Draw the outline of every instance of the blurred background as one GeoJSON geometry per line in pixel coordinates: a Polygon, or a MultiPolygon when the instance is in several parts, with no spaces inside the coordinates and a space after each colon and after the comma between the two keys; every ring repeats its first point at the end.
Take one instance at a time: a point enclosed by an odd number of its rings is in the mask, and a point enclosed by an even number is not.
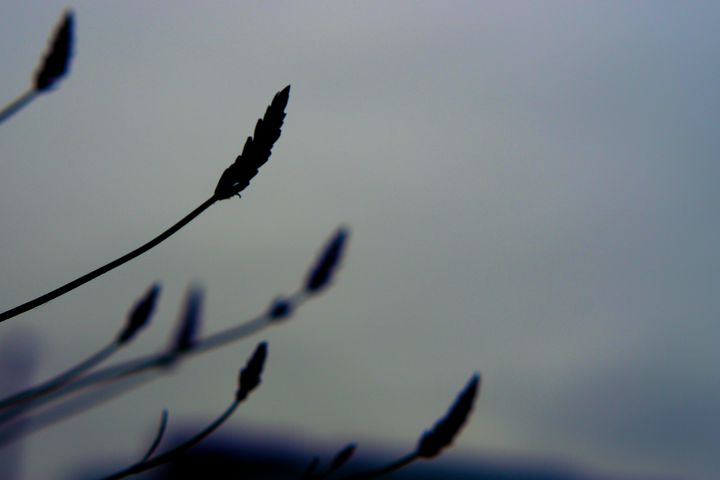
{"type": "MultiPolygon", "coordinates": [[[[337,449],[349,442],[412,450],[419,434],[439,417],[474,370],[483,373],[483,389],[472,420],[444,461],[468,458],[561,465],[604,477],[708,479],[720,476],[720,256],[719,249],[720,112],[719,7],[716,2],[421,2],[211,2],[75,1],[76,47],[69,77],[0,128],[0,309],[13,307],[126,252],[160,232],[210,196],[223,169],[232,162],[276,91],[292,84],[285,128],[272,156],[242,197],[215,205],[169,241],[139,259],[55,301],[1,325],[0,345],[26,343],[36,360],[21,360],[36,380],[48,377],[99,348],[122,327],[127,310],[154,280],[164,284],[159,308],[152,325],[119,359],[163,348],[175,325],[185,291],[193,281],[207,288],[203,332],[217,332],[263,311],[274,296],[295,290],[327,237],[342,223],[353,230],[348,253],[334,286],[281,327],[193,360],[140,390],[29,438],[21,447],[24,478],[71,478],[90,462],[121,466],[137,459],[149,443],[163,407],[170,410],[170,427],[210,422],[232,400],[237,371],[259,340],[268,339],[270,349],[264,384],[222,431],[254,432],[337,449]]],[[[67,3],[51,1],[5,0],[0,8],[0,102],[8,102],[27,88],[47,42],[67,3]]]]}

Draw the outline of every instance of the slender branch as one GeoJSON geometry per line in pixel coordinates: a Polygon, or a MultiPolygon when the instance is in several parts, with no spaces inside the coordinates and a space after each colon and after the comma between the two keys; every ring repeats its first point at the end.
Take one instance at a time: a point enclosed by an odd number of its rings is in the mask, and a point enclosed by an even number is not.
{"type": "MultiPolygon", "coordinates": [[[[117,382],[146,373],[154,373],[158,375],[171,372],[167,367],[173,366],[188,357],[210,351],[254,334],[268,327],[279,323],[279,319],[272,315],[273,309],[241,324],[197,340],[189,349],[180,352],[164,351],[140,357],[101,369],[78,379],[46,395],[30,400],[20,408],[13,409],[0,416],[0,425],[52,402],[61,400],[80,391],[117,382]]],[[[12,431],[0,433],[0,446],[32,433],[43,427],[57,423],[77,413],[78,408],[69,408],[65,410],[61,409],[56,413],[36,421],[36,416],[31,417],[33,428],[16,432],[12,431]]],[[[101,395],[101,402],[93,398],[84,407],[88,409],[121,395],[152,379],[146,376],[141,383],[129,382],[101,395]]],[[[291,313],[309,298],[301,291],[290,296],[284,301],[288,303],[291,313]]]]}
{"type": "Polygon", "coordinates": [[[140,462],[127,468],[105,477],[102,480],[113,480],[120,479],[146,471],[166,463],[170,461],[178,455],[195,446],[221,426],[234,412],[241,403],[241,399],[236,399],[217,419],[200,432],[186,441],[172,449],[154,458],[140,462]]]}
{"type": "Polygon", "coordinates": [[[31,89],[25,92],[3,108],[0,112],[0,124],[6,120],[26,106],[41,93],[34,89],[31,89]]]}
{"type": "MultiPolygon", "coordinates": [[[[55,377],[45,382],[0,400],[0,410],[30,401],[52,392],[60,388],[73,380],[83,373],[87,371],[105,360],[117,351],[122,346],[118,342],[113,341],[81,362],[55,377]]],[[[0,415],[0,424],[4,422],[0,415]]]]}
{"type": "MultiPolygon", "coordinates": [[[[148,370],[166,366],[186,357],[208,352],[252,335],[268,327],[277,323],[270,313],[264,313],[245,322],[200,339],[190,348],[182,352],[160,352],[156,354],[147,356],[139,361],[131,361],[124,365],[120,365],[99,371],[92,375],[80,381],[86,385],[79,385],[79,389],[96,383],[100,383],[116,378],[127,377],[148,370]]],[[[287,301],[293,306],[293,310],[303,304],[308,298],[300,291],[289,297],[287,301]]]]}
{"type": "Polygon", "coordinates": [[[80,277],[58,288],[16,307],[10,309],[0,314],[0,323],[35,308],[71,291],[88,282],[124,264],[151,249],[171,236],[198,216],[217,201],[216,197],[212,196],[191,212],[175,224],[145,244],[107,264],[80,277]]]}
{"type": "MultiPolygon", "coordinates": [[[[165,366],[174,365],[187,357],[208,352],[252,335],[278,322],[268,313],[264,313],[239,325],[224,330],[197,340],[193,346],[181,352],[160,352],[135,359],[100,370],[85,377],[66,387],[59,395],[64,395],[78,390],[92,387],[98,384],[111,382],[152,370],[160,372],[166,371],[165,366]]],[[[293,309],[306,301],[306,297],[300,292],[289,297],[288,301],[293,305],[293,309]]]]}
{"type": "MultiPolygon", "coordinates": [[[[129,391],[140,387],[149,382],[152,378],[140,376],[126,379],[122,382],[109,385],[105,388],[90,391],[73,398],[69,398],[60,404],[41,413],[19,418],[15,421],[6,423],[0,427],[0,448],[6,445],[44,429],[79,415],[85,414],[90,410],[106,403],[129,391]]],[[[33,405],[22,412],[37,408],[33,401],[33,405]]],[[[43,405],[47,397],[43,397],[39,400],[43,405]]]]}
{"type": "Polygon", "coordinates": [[[234,412],[241,403],[247,399],[248,395],[260,385],[262,373],[267,355],[267,346],[266,342],[260,342],[240,373],[238,380],[238,387],[232,404],[213,422],[202,431],[181,444],[152,459],[147,458],[136,464],[104,478],[107,480],[124,478],[131,475],[143,472],[169,462],[182,453],[196,445],[222,425],[234,412]]]}
{"type": "Polygon", "coordinates": [[[162,413],[160,423],[155,438],[143,457],[141,459],[139,463],[143,463],[150,459],[158,447],[160,443],[167,427],[168,413],[166,409],[162,413]]]}
{"type": "MultiPolygon", "coordinates": [[[[347,229],[342,228],[330,239],[309,272],[317,272],[320,265],[325,272],[321,288],[311,288],[308,280],[299,291],[285,298],[276,299],[264,313],[239,325],[191,342],[185,349],[177,350],[174,346],[169,350],[137,358],[96,371],[78,379],[62,388],[47,395],[33,400],[22,410],[14,410],[6,414],[6,422],[32,409],[35,409],[84,389],[95,387],[102,384],[107,384],[148,371],[154,370],[159,373],[169,372],[168,367],[176,364],[186,356],[203,353],[241,339],[285,320],[295,312],[305,301],[322,293],[332,282],[348,236],[347,229]],[[332,261],[328,262],[328,256],[332,256],[332,261]]],[[[49,420],[42,423],[43,426],[58,422],[74,414],[75,410],[70,409],[68,414],[58,413],[49,420]]],[[[21,434],[11,433],[0,433],[0,445],[16,440],[21,434]]],[[[122,394],[126,389],[118,388],[107,397],[112,397],[122,394]]],[[[316,273],[311,273],[310,278],[314,277],[316,273]]]]}
{"type": "MultiPolygon", "coordinates": [[[[107,359],[118,350],[129,343],[148,322],[153,313],[160,290],[160,284],[154,284],[133,307],[130,312],[126,324],[117,337],[109,344],[65,372],[39,385],[27,389],[4,399],[0,400],[0,410],[28,402],[49,394],[74,380],[81,375],[107,359]]],[[[31,408],[25,405],[21,405],[7,414],[0,414],[0,424],[21,414],[31,408]]]]}
{"type": "MultiPolygon", "coordinates": [[[[223,172],[212,196],[180,221],[150,241],[125,255],[50,292],[0,314],[0,322],[4,321],[44,304],[66,293],[131,260],[152,248],[172,235],[217,201],[230,198],[240,193],[257,173],[259,168],[269,159],[273,145],[278,140],[285,115],[284,111],[288,101],[290,87],[288,86],[275,95],[263,118],[257,121],[253,137],[248,137],[241,155],[223,172]]],[[[47,88],[66,72],[67,65],[66,61],[70,52],[72,28],[72,15],[67,13],[51,50],[38,77],[48,78],[38,80],[36,90],[47,88]]]]}

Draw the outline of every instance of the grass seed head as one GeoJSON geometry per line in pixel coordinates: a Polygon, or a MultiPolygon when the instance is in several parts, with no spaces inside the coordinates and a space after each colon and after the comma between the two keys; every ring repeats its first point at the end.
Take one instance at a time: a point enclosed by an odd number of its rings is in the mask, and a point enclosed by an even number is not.
{"type": "Polygon", "coordinates": [[[473,407],[480,383],[480,377],[476,373],[460,393],[451,407],[448,411],[445,417],[439,420],[431,430],[425,432],[422,436],[417,448],[417,453],[419,457],[426,458],[431,458],[437,456],[442,450],[450,445],[465,423],[473,407]]]}
{"type": "Polygon", "coordinates": [[[349,230],[344,227],[340,227],[326,245],[324,249],[321,253],[316,263],[310,271],[305,283],[305,290],[309,293],[317,293],[326,287],[332,280],[334,274],[339,266],[347,240],[349,236],[349,230]]]}
{"type": "Polygon", "coordinates": [[[142,299],[138,301],[130,312],[126,326],[120,334],[117,341],[122,344],[131,340],[148,322],[154,310],[156,302],[160,292],[160,284],[156,283],[150,287],[142,299]]]}
{"type": "Polygon", "coordinates": [[[261,375],[267,355],[267,342],[261,342],[256,348],[256,349],[244,368],[241,371],[239,377],[239,384],[237,394],[237,399],[243,399],[261,383],[261,375]]]}
{"type": "Polygon", "coordinates": [[[66,11],[61,21],[56,28],[55,33],[42,62],[35,74],[34,83],[35,90],[42,92],[46,91],[53,87],[68,71],[72,54],[73,44],[74,17],[72,11],[66,11]]]}

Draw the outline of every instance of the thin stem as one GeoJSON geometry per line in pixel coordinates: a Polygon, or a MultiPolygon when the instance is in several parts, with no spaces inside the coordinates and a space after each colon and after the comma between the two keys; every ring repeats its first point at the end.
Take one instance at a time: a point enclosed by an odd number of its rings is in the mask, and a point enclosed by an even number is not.
{"type": "Polygon", "coordinates": [[[141,459],[139,463],[143,463],[150,459],[156,450],[160,443],[165,432],[167,424],[168,414],[166,409],[162,411],[161,419],[157,433],[152,443],[145,454],[141,459]]]}
{"type": "Polygon", "coordinates": [[[226,411],[221,414],[218,418],[203,430],[183,443],[154,458],[140,462],[132,466],[103,478],[103,480],[111,480],[120,479],[149,470],[163,464],[167,463],[180,454],[196,445],[212,433],[224,423],[234,412],[243,400],[242,398],[236,398],[226,411]]]}
{"type": "Polygon", "coordinates": [[[58,288],[25,303],[4,312],[0,314],[0,322],[4,321],[35,308],[71,291],[76,288],[120,266],[151,249],[175,233],[212,205],[218,200],[214,195],[207,200],[175,224],[148,242],[132,251],[113,261],[74,280],[58,288]]]}
{"type": "Polygon", "coordinates": [[[2,123],[20,110],[27,105],[41,93],[34,89],[30,89],[15,99],[1,110],[0,111],[0,123],[2,123]]]}
{"type": "MultiPolygon", "coordinates": [[[[79,415],[84,415],[91,409],[104,404],[129,391],[142,386],[152,379],[135,376],[117,384],[109,385],[106,389],[89,391],[76,398],[70,398],[59,405],[44,412],[35,414],[30,417],[23,417],[0,427],[0,448],[6,445],[44,429],[79,415]]],[[[39,400],[44,404],[46,397],[39,400]]],[[[33,401],[32,410],[36,406],[33,401]]]]}
{"type": "MultiPolygon", "coordinates": [[[[149,370],[162,368],[194,355],[198,355],[223,346],[256,333],[269,326],[276,324],[267,313],[265,313],[243,323],[197,340],[193,346],[183,352],[160,352],[135,359],[100,370],[85,377],[70,385],[58,394],[63,394],[130,376],[149,370]]],[[[299,307],[306,299],[303,293],[297,293],[289,297],[288,301],[293,304],[293,309],[299,307]]]]}
{"type": "MultiPolygon", "coordinates": [[[[117,351],[122,346],[121,342],[113,341],[86,359],[62,373],[45,382],[0,400],[0,410],[30,401],[48,394],[64,386],[85,372],[104,361],[117,351]]],[[[0,417],[0,424],[3,423],[1,415],[0,417]]]]}
{"type": "MultiPolygon", "coordinates": [[[[168,367],[176,364],[187,357],[207,352],[256,333],[263,329],[282,322],[273,319],[267,312],[234,327],[231,327],[215,334],[199,339],[190,349],[180,352],[160,352],[129,360],[91,373],[45,396],[31,400],[21,408],[13,409],[0,417],[0,424],[4,423],[21,415],[32,409],[38,408],[48,403],[61,399],[78,391],[112,383],[153,370],[157,373],[169,372],[168,367]]],[[[301,291],[289,296],[287,300],[292,306],[292,312],[309,298],[301,291]]],[[[6,435],[7,439],[0,435],[0,445],[16,439],[15,435],[6,435]]],[[[110,393],[111,398],[124,393],[127,389],[120,388],[110,393]]],[[[54,417],[52,424],[61,421],[62,416],[54,417]]]]}
{"type": "Polygon", "coordinates": [[[419,458],[417,452],[412,452],[383,467],[365,472],[362,472],[343,477],[342,480],[353,480],[371,478],[382,476],[400,469],[408,465],[419,458]]]}

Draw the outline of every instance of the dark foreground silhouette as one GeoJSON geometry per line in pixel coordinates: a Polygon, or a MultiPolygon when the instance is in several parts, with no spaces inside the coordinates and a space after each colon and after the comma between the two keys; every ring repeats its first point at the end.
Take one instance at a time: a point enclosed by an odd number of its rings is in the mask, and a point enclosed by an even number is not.
{"type": "MultiPolygon", "coordinates": [[[[271,437],[260,434],[241,435],[236,433],[218,432],[216,436],[210,438],[170,464],[153,471],[151,475],[143,478],[158,480],[194,478],[252,480],[269,480],[302,479],[313,457],[318,455],[321,459],[318,472],[326,471],[339,447],[335,450],[326,443],[315,447],[310,443],[296,437],[293,442],[289,442],[286,436],[271,437]]],[[[396,472],[380,477],[384,479],[409,480],[598,480],[672,480],[671,477],[648,477],[614,476],[603,473],[565,465],[559,462],[532,462],[521,459],[513,461],[506,458],[498,460],[479,454],[466,456],[459,460],[447,458],[416,463],[396,472]]],[[[343,479],[357,472],[372,470],[391,461],[397,454],[396,448],[391,451],[360,442],[353,456],[343,468],[327,478],[332,479],[343,479]]],[[[107,466],[96,465],[91,468],[95,473],[107,470],[107,466]]],[[[97,478],[91,473],[86,471],[84,478],[97,478]]],[[[177,436],[178,441],[185,437],[181,431],[177,436]]]]}

